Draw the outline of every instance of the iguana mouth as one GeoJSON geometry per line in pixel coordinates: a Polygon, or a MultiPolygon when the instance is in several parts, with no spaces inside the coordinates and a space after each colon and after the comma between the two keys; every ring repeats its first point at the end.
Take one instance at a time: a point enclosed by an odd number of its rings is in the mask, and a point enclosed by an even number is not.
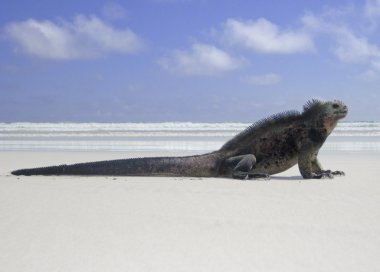
{"type": "Polygon", "coordinates": [[[343,109],[345,110],[337,111],[335,113],[339,118],[343,118],[347,115],[348,111],[347,109],[343,109]]]}

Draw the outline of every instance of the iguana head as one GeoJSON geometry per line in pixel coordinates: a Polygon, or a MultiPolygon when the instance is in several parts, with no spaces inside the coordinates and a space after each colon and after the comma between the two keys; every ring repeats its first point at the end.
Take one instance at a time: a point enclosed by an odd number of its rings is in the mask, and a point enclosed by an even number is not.
{"type": "Polygon", "coordinates": [[[337,120],[344,118],[347,114],[348,112],[348,108],[342,101],[336,100],[333,101],[324,103],[324,107],[325,113],[327,118],[331,118],[337,120]]]}
{"type": "Polygon", "coordinates": [[[303,114],[306,115],[312,115],[313,117],[320,118],[325,118],[337,120],[344,118],[347,114],[348,110],[347,106],[341,101],[337,100],[329,101],[324,102],[319,100],[314,99],[312,100],[307,102],[304,106],[304,110],[303,114]]]}
{"type": "Polygon", "coordinates": [[[319,120],[322,121],[323,125],[327,130],[328,134],[333,130],[337,123],[337,121],[343,118],[347,115],[348,111],[347,106],[343,102],[338,100],[328,101],[311,100],[304,106],[304,110],[303,115],[308,116],[315,120],[319,120]]]}

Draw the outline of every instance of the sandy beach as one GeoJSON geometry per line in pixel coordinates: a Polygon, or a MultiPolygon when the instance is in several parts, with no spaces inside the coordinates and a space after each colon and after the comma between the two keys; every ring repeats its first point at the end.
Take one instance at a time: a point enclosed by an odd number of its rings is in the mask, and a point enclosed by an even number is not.
{"type": "Polygon", "coordinates": [[[177,271],[380,271],[380,210],[379,155],[360,153],[326,153],[319,156],[325,168],[344,170],[347,176],[330,180],[302,180],[296,167],[276,176],[270,180],[238,181],[232,179],[143,177],[64,177],[50,176],[18,177],[10,175],[10,171],[19,168],[149,155],[170,155],[162,153],[80,152],[0,152],[0,241],[0,266],[3,271],[11,272],[28,271],[177,271]]]}
{"type": "Polygon", "coordinates": [[[304,1],[222,1],[200,0],[90,1],[42,1],[2,0],[0,9],[0,272],[380,272],[380,0],[304,1]],[[343,175],[330,179],[303,179],[297,165],[268,179],[238,180],[226,176],[244,177],[252,169],[251,175],[277,173],[299,161],[304,177],[314,177],[312,171],[330,170],[343,175]],[[86,174],[82,176],[20,176],[35,173],[86,174]],[[121,160],[144,157],[166,157],[148,160],[121,160]],[[208,155],[181,159],[166,158],[173,156],[181,156],[208,155]],[[59,165],[41,170],[12,171],[59,165]],[[63,166],[97,161],[102,163],[63,166]],[[155,173],[156,177],[143,176],[146,172],[155,173]],[[111,175],[91,177],[88,173],[111,175]]]}

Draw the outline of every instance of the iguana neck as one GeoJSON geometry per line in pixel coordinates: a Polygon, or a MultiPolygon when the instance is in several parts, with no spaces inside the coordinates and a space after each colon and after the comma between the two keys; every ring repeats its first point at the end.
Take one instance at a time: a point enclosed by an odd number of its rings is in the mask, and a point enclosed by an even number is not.
{"type": "Polygon", "coordinates": [[[338,120],[334,119],[336,118],[325,118],[323,121],[323,127],[325,128],[327,135],[327,136],[331,134],[332,130],[333,131],[337,124],[338,120]]]}

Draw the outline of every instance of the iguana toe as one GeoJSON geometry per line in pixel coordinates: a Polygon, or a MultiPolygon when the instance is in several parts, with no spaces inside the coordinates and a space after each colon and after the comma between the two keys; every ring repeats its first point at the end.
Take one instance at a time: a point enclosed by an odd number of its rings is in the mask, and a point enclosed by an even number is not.
{"type": "Polygon", "coordinates": [[[248,173],[248,179],[259,179],[270,180],[270,175],[266,173],[248,173]]]}
{"type": "Polygon", "coordinates": [[[312,173],[312,174],[311,178],[314,179],[333,179],[334,177],[334,175],[332,175],[331,171],[323,171],[325,172],[317,173],[312,173]]]}
{"type": "Polygon", "coordinates": [[[341,171],[333,171],[331,174],[335,176],[345,176],[345,172],[341,171]]]}

